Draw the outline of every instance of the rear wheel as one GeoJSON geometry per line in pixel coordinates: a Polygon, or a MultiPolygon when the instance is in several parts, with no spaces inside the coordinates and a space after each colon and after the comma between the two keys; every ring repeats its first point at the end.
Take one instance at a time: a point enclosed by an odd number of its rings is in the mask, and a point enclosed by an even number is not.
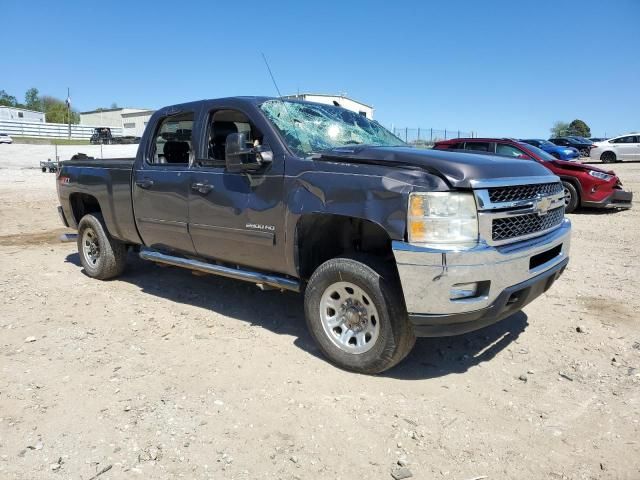
{"type": "Polygon", "coordinates": [[[123,272],[126,264],[127,250],[126,244],[111,237],[106,228],[101,214],[97,213],[86,214],[80,221],[78,228],[78,250],[81,262],[87,275],[93,278],[104,280],[116,277],[123,272]]]}
{"type": "Polygon", "coordinates": [[[616,156],[614,152],[604,152],[601,156],[601,161],[604,163],[615,163],[617,160],[616,156]]]}
{"type": "Polygon", "coordinates": [[[570,213],[574,211],[577,207],[579,202],[579,195],[574,185],[567,181],[563,181],[564,194],[565,210],[566,213],[570,213]]]}
{"type": "Polygon", "coordinates": [[[406,310],[395,272],[372,257],[355,258],[336,258],[323,263],[312,275],[305,293],[305,316],[310,331],[325,356],[335,365],[348,370],[369,374],[380,373],[396,365],[409,353],[415,342],[415,337],[406,310]]]}
{"type": "Polygon", "coordinates": [[[590,149],[589,148],[585,148],[585,149],[580,150],[580,156],[583,157],[589,157],[590,153],[590,149]]]}

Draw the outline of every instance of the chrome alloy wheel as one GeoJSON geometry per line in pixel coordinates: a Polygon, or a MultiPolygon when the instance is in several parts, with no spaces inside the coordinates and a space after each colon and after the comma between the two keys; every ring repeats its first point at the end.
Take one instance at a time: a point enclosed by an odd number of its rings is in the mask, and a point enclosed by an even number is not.
{"type": "Polygon", "coordinates": [[[84,257],[88,264],[95,266],[99,259],[100,255],[100,248],[97,235],[92,228],[86,228],[83,233],[82,240],[82,248],[84,257]]]}
{"type": "Polygon", "coordinates": [[[330,285],[323,294],[320,301],[320,315],[323,328],[326,334],[337,347],[345,352],[353,354],[362,354],[374,347],[380,331],[379,316],[371,298],[363,289],[350,282],[337,282],[330,285]]]}
{"type": "Polygon", "coordinates": [[[565,187],[564,190],[564,202],[565,208],[568,207],[571,202],[572,197],[571,194],[571,193],[568,188],[565,187]]]}

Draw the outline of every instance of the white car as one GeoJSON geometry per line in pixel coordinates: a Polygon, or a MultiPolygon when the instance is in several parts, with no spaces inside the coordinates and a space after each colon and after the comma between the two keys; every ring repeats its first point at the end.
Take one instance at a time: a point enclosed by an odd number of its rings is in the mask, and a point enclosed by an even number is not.
{"type": "Polygon", "coordinates": [[[610,163],[624,161],[640,161],[640,133],[628,134],[609,139],[601,142],[594,143],[594,147],[590,151],[590,157],[594,159],[599,159],[604,163],[610,163]]]}
{"type": "Polygon", "coordinates": [[[13,143],[13,140],[8,134],[4,133],[0,133],[0,145],[1,143],[5,143],[9,144],[13,143]]]}

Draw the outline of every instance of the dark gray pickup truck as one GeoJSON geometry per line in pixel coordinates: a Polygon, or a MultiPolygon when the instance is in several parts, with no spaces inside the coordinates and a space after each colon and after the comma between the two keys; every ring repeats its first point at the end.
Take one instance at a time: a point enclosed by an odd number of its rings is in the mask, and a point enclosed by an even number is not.
{"type": "Polygon", "coordinates": [[[103,160],[88,159],[63,162],[58,175],[59,212],[65,225],[78,229],[78,250],[86,275],[105,280],[123,273],[129,250],[135,250],[143,259],[252,282],[260,287],[304,292],[307,325],[323,353],[337,366],[364,373],[380,373],[401,361],[411,349],[417,336],[453,335],[481,328],[518,311],[550,287],[567,266],[571,227],[564,215],[563,189],[559,179],[535,161],[410,148],[377,123],[343,108],[306,102],[257,97],[238,97],[188,103],[163,108],[153,115],[142,138],[136,158],[103,160]]]}

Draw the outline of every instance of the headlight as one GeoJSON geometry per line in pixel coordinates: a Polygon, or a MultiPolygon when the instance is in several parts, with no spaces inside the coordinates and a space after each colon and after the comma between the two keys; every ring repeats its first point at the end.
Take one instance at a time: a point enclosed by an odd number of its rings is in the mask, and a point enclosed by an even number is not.
{"type": "Polygon", "coordinates": [[[587,173],[592,176],[599,179],[607,181],[614,177],[613,176],[602,172],[591,170],[587,173]]]}
{"type": "Polygon", "coordinates": [[[458,192],[430,192],[426,193],[410,193],[407,222],[408,226],[408,239],[410,243],[422,244],[449,245],[453,247],[466,246],[472,246],[478,242],[478,225],[476,204],[473,194],[458,192]]]}

